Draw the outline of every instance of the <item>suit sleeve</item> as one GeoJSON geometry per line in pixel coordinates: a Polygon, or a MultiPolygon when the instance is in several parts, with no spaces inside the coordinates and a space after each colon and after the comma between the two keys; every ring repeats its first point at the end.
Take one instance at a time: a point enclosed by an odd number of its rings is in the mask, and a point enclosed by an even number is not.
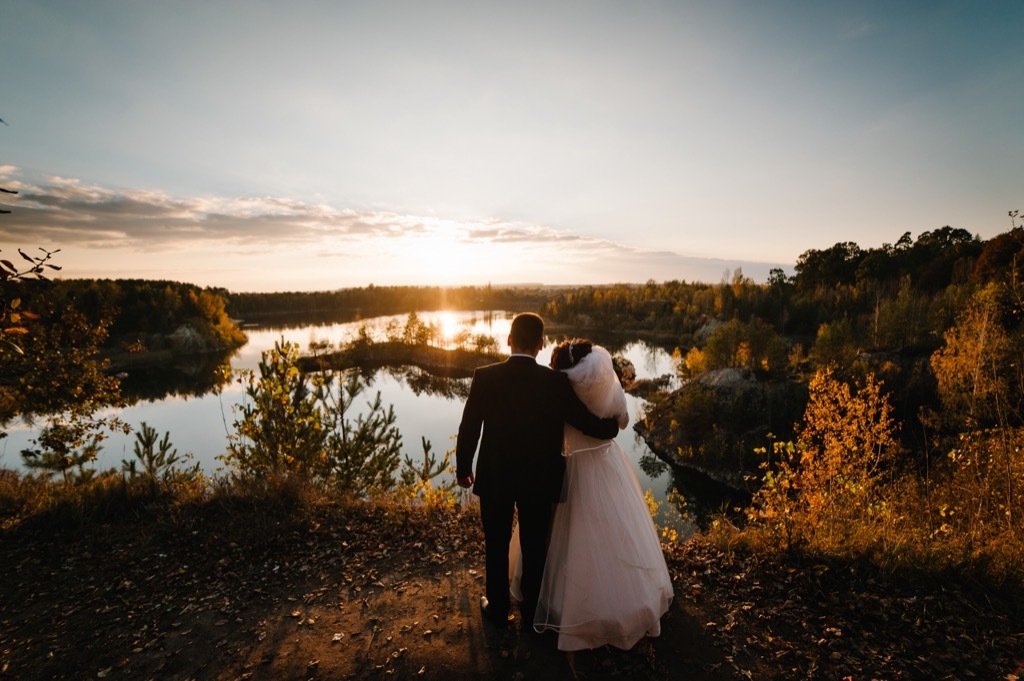
{"type": "Polygon", "coordinates": [[[483,419],[482,390],[477,374],[475,373],[459,427],[456,445],[456,474],[458,478],[464,478],[473,474],[473,461],[480,436],[483,419]]]}
{"type": "Polygon", "coordinates": [[[568,378],[564,373],[555,372],[557,379],[562,403],[565,409],[564,420],[588,436],[606,440],[615,438],[619,429],[618,420],[614,418],[600,418],[591,413],[575,393],[568,378]]]}

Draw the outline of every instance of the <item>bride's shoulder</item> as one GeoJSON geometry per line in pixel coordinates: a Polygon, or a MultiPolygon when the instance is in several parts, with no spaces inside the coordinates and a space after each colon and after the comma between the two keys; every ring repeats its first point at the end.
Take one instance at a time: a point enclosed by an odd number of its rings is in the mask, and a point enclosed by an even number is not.
{"type": "Polygon", "coordinates": [[[605,348],[601,346],[595,345],[592,350],[583,361],[589,360],[589,364],[597,370],[602,371],[613,367],[613,361],[610,352],[605,348]]]}

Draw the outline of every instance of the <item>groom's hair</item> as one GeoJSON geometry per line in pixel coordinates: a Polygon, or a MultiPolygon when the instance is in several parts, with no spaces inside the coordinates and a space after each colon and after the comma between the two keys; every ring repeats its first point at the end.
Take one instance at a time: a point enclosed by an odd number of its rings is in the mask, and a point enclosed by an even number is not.
{"type": "Polygon", "coordinates": [[[513,319],[510,332],[511,344],[520,349],[533,349],[542,343],[544,334],[544,323],[541,317],[534,313],[519,313],[513,319]]]}

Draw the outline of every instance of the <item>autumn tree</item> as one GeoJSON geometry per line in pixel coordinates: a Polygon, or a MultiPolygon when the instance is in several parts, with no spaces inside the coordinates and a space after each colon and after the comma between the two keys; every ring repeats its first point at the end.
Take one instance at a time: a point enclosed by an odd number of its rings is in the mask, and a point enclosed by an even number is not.
{"type": "Polygon", "coordinates": [[[887,511],[879,484],[891,469],[898,446],[891,407],[879,381],[869,374],[857,389],[837,378],[831,369],[819,369],[810,381],[808,404],[798,431],[795,445],[776,443],[774,460],[766,462],[765,482],[755,497],[749,513],[751,519],[769,532],[790,543],[816,542],[826,545],[847,536],[857,528],[869,527],[887,511]]]}
{"type": "Polygon", "coordinates": [[[932,355],[931,362],[938,384],[939,395],[949,421],[959,428],[968,429],[1004,424],[1011,418],[1015,423],[1020,421],[1019,407],[1021,378],[1020,356],[1021,344],[1019,338],[1012,337],[1002,323],[1005,313],[998,284],[990,283],[977,291],[957,320],[957,324],[945,332],[945,345],[932,355]],[[1010,391],[1015,385],[1019,390],[1010,391]]]}
{"type": "Polygon", "coordinates": [[[788,362],[788,349],[785,343],[770,325],[757,317],[748,322],[742,322],[736,319],[720,324],[712,331],[702,349],[694,347],[685,356],[684,365],[691,376],[712,370],[726,368],[748,368],[762,374],[781,374],[785,372],[788,362]]]}
{"type": "Polygon", "coordinates": [[[1024,403],[1024,369],[1021,365],[1024,339],[1015,319],[1021,311],[1005,285],[992,282],[977,291],[954,325],[945,335],[945,345],[933,354],[931,359],[943,407],[945,424],[952,430],[948,447],[948,465],[951,477],[960,493],[946,498],[941,509],[947,519],[943,526],[957,529],[960,535],[975,541],[992,536],[996,529],[1018,535],[1021,515],[1020,491],[1024,486],[1024,432],[1022,414],[1024,403]]]}
{"type": "Polygon", "coordinates": [[[20,285],[23,280],[28,279],[46,280],[47,270],[59,271],[61,267],[51,262],[52,258],[60,250],[50,251],[40,248],[41,255],[31,256],[18,248],[19,257],[28,263],[19,266],[7,258],[0,258],[0,342],[7,345],[17,352],[22,351],[16,339],[27,332],[21,320],[36,318],[36,313],[31,311],[24,303],[20,285]]]}

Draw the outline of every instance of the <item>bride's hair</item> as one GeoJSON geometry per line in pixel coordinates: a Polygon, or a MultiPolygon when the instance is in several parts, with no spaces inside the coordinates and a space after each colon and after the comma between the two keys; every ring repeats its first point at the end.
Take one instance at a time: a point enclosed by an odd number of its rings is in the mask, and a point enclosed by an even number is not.
{"type": "Polygon", "coordinates": [[[575,338],[575,339],[563,341],[553,349],[550,362],[551,368],[557,370],[563,370],[576,365],[581,359],[591,353],[594,344],[589,339],[575,338]]]}

